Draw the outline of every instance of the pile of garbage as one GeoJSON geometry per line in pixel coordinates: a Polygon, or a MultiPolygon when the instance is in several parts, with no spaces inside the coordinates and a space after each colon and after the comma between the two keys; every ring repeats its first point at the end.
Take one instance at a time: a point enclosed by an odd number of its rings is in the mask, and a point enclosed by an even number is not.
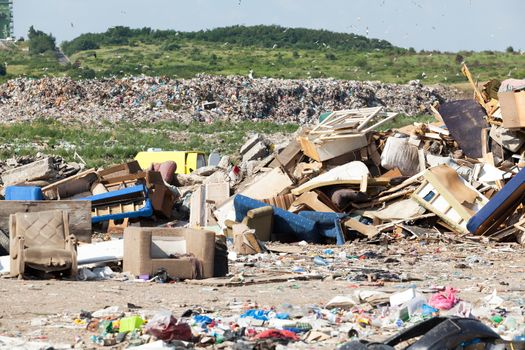
{"type": "MultiPolygon", "coordinates": [[[[220,349],[300,348],[317,349],[346,349],[358,340],[378,341],[393,346],[401,334],[448,342],[459,343],[502,342],[502,338],[512,341],[515,350],[523,346],[524,318],[521,303],[523,288],[519,281],[509,281],[508,286],[500,283],[507,278],[496,272],[508,266],[509,252],[515,260],[520,254],[519,247],[477,243],[451,234],[406,240],[399,238],[397,243],[379,247],[362,242],[344,246],[325,246],[302,243],[294,244],[267,243],[269,253],[231,257],[232,278],[162,282],[154,285],[126,280],[123,274],[115,273],[112,283],[90,283],[95,289],[114,294],[114,298],[97,301],[98,308],[90,302],[67,306],[67,312],[46,312],[42,309],[42,315],[31,315],[28,331],[15,316],[20,326],[0,336],[1,345],[9,335],[27,332],[33,339],[69,341],[63,348],[53,344],[55,349],[86,348],[96,345],[121,348],[141,346],[146,349],[214,347],[220,349]],[[461,336],[446,332],[450,329],[462,329],[461,336]],[[68,336],[52,336],[59,331],[65,332],[68,336]],[[200,295],[181,297],[181,292],[200,295]],[[303,301],[293,297],[304,293],[303,301]],[[274,300],[269,294],[280,295],[274,300]]],[[[63,281],[44,281],[40,291],[34,291],[33,295],[54,291],[64,285],[63,281]]],[[[83,295],[91,296],[92,291],[84,291],[83,295]]],[[[8,340],[21,340],[16,335],[8,340]]],[[[29,288],[37,286],[32,280],[29,288]]],[[[68,291],[76,290],[70,284],[68,291]]]]}
{"type": "MultiPolygon", "coordinates": [[[[86,328],[91,334],[91,342],[103,346],[113,346],[120,344],[139,349],[161,349],[164,343],[169,343],[175,349],[213,346],[217,348],[256,349],[263,347],[274,348],[278,345],[288,348],[299,348],[306,345],[312,348],[334,347],[340,344],[339,349],[367,349],[358,339],[364,335],[373,336],[376,329],[381,329],[383,335],[392,334],[384,343],[392,347],[415,337],[424,336],[417,342],[424,344],[430,340],[445,349],[452,349],[451,344],[458,346],[470,342],[496,344],[504,342],[496,331],[472,317],[472,305],[459,299],[457,290],[447,286],[443,289],[435,288],[429,298],[414,288],[391,294],[374,290],[357,290],[351,295],[336,296],[325,305],[312,305],[305,309],[286,304],[277,308],[261,308],[258,304],[233,303],[226,308],[237,316],[229,316],[201,308],[188,309],[177,317],[170,311],[151,312],[131,303],[126,310],[116,305],[92,312],[84,311],[74,316],[73,323],[86,328]],[[452,325],[464,331],[460,336],[446,329],[452,325]],[[398,331],[408,325],[412,326],[408,330],[396,335],[398,331]]],[[[517,325],[523,318],[504,317],[496,313],[490,317],[489,324],[501,330],[510,330],[522,335],[524,328],[517,325]]],[[[473,312],[482,312],[486,309],[478,309],[473,312]]],[[[487,298],[487,304],[493,299],[487,298]]]]}
{"type": "MultiPolygon", "coordinates": [[[[435,102],[429,107],[436,119],[433,123],[415,123],[395,130],[377,131],[400,114],[369,102],[357,107],[320,114],[313,125],[301,127],[292,141],[276,144],[261,135],[252,135],[234,156],[194,152],[152,150],[141,152],[130,162],[101,169],[84,169],[60,165],[51,156],[2,172],[5,200],[0,202],[0,230],[11,239],[0,241],[7,255],[0,257],[0,271],[19,278],[27,275],[65,277],[83,280],[114,278],[136,282],[205,281],[211,285],[242,286],[256,281],[309,280],[322,279],[317,270],[335,268],[333,247],[311,257],[314,266],[295,266],[284,275],[277,265],[255,277],[235,268],[238,262],[276,260],[271,252],[293,253],[294,243],[346,247],[351,243],[384,244],[406,240],[439,240],[489,242],[525,242],[525,212],[522,204],[525,197],[525,137],[521,132],[525,126],[523,81],[491,81],[481,91],[474,85],[476,99],[435,102]],[[284,243],[277,251],[272,242],[284,243]]],[[[192,310],[176,318],[173,314],[145,315],[135,312],[100,316],[86,311],[74,321],[97,333],[92,341],[103,346],[126,340],[150,346],[155,339],[185,347],[267,339],[284,343],[325,339],[328,325],[348,326],[348,335],[356,324],[390,330],[389,335],[419,321],[430,320],[427,328],[467,327],[469,317],[483,317],[513,336],[520,335],[516,319],[506,324],[500,306],[505,302],[494,293],[485,300],[489,308],[474,311],[459,299],[455,288],[435,286],[429,298],[415,288],[388,294],[376,291],[361,291],[333,299],[325,305],[313,307],[308,313],[292,318],[289,310],[242,306],[242,314],[228,316],[192,310]],[[460,319],[439,319],[434,316],[449,312],[460,319]]],[[[340,251],[343,266],[338,277],[374,283],[410,281],[410,274],[397,274],[389,269],[349,270],[347,253],[340,251]]],[[[135,83],[149,91],[164,91],[165,86],[144,78],[120,81],[129,83],[128,98],[135,83]]],[[[474,326],[486,341],[499,341],[499,335],[477,322],[474,326]]],[[[60,93],[91,98],[78,82],[75,89],[60,93]]],[[[41,98],[57,98],[56,91],[43,91],[41,98]]],[[[219,86],[230,78],[209,78],[219,86]]],[[[475,337],[456,344],[470,346],[475,337]]],[[[375,256],[373,250],[362,259],[375,256]]],[[[273,80],[263,81],[273,88],[273,80]]],[[[462,68],[471,81],[467,67],[462,68]]]]}
{"type": "Polygon", "coordinates": [[[278,122],[309,122],[315,119],[324,111],[371,106],[383,106],[391,110],[409,115],[417,115],[426,109],[425,104],[450,100],[458,96],[458,91],[444,86],[427,87],[415,80],[406,85],[388,84],[377,82],[344,81],[329,79],[290,80],[278,79],[253,79],[237,76],[224,77],[201,75],[188,80],[153,77],[137,77],[100,79],[76,81],[69,78],[50,78],[34,79],[20,78],[8,81],[0,86],[0,112],[4,122],[29,121],[48,116],[63,122],[100,122],[104,120],[114,122],[120,121],[147,122],[159,120],[173,120],[179,122],[229,120],[266,119],[278,122]]]}

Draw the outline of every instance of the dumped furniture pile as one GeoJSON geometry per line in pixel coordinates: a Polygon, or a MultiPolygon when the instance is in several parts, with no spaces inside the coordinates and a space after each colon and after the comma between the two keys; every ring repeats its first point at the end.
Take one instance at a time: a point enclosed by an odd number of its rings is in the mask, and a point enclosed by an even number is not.
{"type": "MultiPolygon", "coordinates": [[[[474,242],[488,245],[509,242],[525,243],[525,212],[522,204],[525,197],[525,141],[522,102],[523,81],[492,82],[479,91],[475,85],[475,100],[440,101],[429,99],[435,123],[416,123],[394,130],[380,131],[399,115],[380,105],[321,113],[314,123],[300,129],[290,141],[276,144],[259,134],[250,137],[235,156],[210,154],[207,160],[200,152],[141,152],[130,162],[99,169],[86,169],[82,164],[67,164],[57,156],[14,160],[3,163],[0,209],[0,272],[19,278],[66,277],[83,281],[108,279],[141,283],[180,283],[233,287],[296,280],[314,281],[328,278],[319,271],[340,269],[337,277],[378,287],[390,282],[412,281],[409,276],[384,269],[350,265],[345,248],[364,243],[372,247],[410,241],[474,242]],[[275,258],[277,254],[297,254],[297,246],[330,247],[311,257],[310,265],[291,264],[275,258]],[[336,267],[335,249],[342,264],[336,267]]],[[[117,308],[79,314],[74,323],[93,333],[92,342],[105,347],[119,344],[161,347],[164,341],[176,346],[208,346],[245,340],[257,343],[244,347],[251,350],[267,340],[269,349],[280,343],[320,343],[341,344],[350,339],[378,333],[358,331],[350,324],[369,329],[378,328],[391,335],[408,326],[441,314],[466,317],[477,316],[466,304],[460,304],[455,289],[432,286],[430,299],[412,287],[400,292],[363,291],[340,297],[295,317],[283,310],[260,309],[255,305],[239,308],[243,313],[237,317],[191,311],[178,319],[170,313],[142,315],[117,308]],[[329,332],[332,325],[348,326],[345,340],[329,332]]],[[[496,309],[505,303],[494,294],[481,314],[502,334],[516,336],[519,328],[501,322],[506,315],[496,309]]],[[[486,328],[487,339],[499,342],[499,335],[486,328]]],[[[357,259],[373,259],[375,252],[370,252],[357,259]]],[[[463,73],[471,80],[467,67],[463,73]]]]}

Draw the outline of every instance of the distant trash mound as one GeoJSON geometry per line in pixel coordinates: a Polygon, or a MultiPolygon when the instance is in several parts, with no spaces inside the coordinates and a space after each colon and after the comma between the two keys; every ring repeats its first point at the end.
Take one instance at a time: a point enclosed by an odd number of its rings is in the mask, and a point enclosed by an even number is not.
{"type": "Polygon", "coordinates": [[[63,122],[97,122],[106,121],[115,122],[124,121],[131,122],[169,120],[184,122],[199,121],[210,122],[218,120],[233,121],[253,119],[261,119],[283,122],[309,123],[318,118],[321,113],[334,110],[378,106],[383,106],[392,111],[412,115],[423,113],[429,104],[454,99],[458,93],[455,89],[444,86],[424,86],[417,80],[405,85],[384,83],[372,81],[351,81],[327,79],[292,80],[263,78],[259,79],[237,76],[228,77],[201,75],[191,79],[181,80],[159,77],[126,77],[75,81],[69,78],[13,79],[0,86],[0,112],[3,122],[28,121],[38,118],[51,118],[63,122]]]}

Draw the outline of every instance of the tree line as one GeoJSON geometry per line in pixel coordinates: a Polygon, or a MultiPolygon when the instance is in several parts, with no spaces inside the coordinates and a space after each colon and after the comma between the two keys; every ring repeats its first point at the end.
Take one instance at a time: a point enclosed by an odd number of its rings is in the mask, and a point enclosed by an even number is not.
{"type": "Polygon", "coordinates": [[[287,28],[275,25],[241,26],[234,26],[191,32],[181,32],[173,30],[154,30],[150,28],[133,29],[128,27],[120,26],[109,28],[105,33],[89,33],[83,34],[73,40],[64,42],[61,47],[68,56],[80,51],[97,49],[105,45],[135,45],[139,43],[150,44],[162,44],[166,50],[174,50],[179,47],[178,43],[184,39],[207,42],[224,43],[245,46],[255,46],[268,48],[277,47],[281,48],[304,49],[329,48],[365,51],[380,49],[391,49],[396,48],[386,40],[372,39],[360,35],[302,28],[287,28]]]}

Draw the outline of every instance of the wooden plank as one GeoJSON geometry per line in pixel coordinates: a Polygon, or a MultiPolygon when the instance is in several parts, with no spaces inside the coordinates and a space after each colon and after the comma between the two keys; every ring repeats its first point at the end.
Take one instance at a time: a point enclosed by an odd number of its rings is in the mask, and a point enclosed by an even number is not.
{"type": "Polygon", "coordinates": [[[55,171],[52,158],[48,157],[43,159],[18,167],[12,169],[6,170],[2,173],[1,178],[4,186],[14,185],[26,182],[49,179],[55,174],[55,171]]]}
{"type": "Polygon", "coordinates": [[[285,282],[291,280],[303,281],[314,280],[319,280],[323,279],[323,275],[313,274],[287,274],[285,273],[276,275],[268,274],[263,274],[255,276],[245,275],[241,278],[218,277],[199,280],[186,280],[185,283],[196,285],[208,286],[223,287],[246,286],[244,285],[263,284],[285,282]]]}
{"type": "Polygon", "coordinates": [[[374,225],[367,225],[362,223],[355,219],[351,218],[344,223],[344,224],[348,229],[356,231],[365,236],[369,238],[374,238],[380,233],[374,225]]]}
{"type": "Polygon", "coordinates": [[[189,227],[195,228],[205,226],[207,225],[207,215],[206,205],[205,201],[206,197],[205,185],[199,185],[191,195],[190,208],[189,227]]]}
{"type": "Polygon", "coordinates": [[[315,211],[322,212],[335,212],[331,208],[319,200],[317,193],[313,192],[305,192],[294,201],[288,211],[295,212],[300,206],[304,205],[315,211]]]}
{"type": "Polygon", "coordinates": [[[299,137],[298,140],[300,143],[304,154],[313,159],[322,162],[353,151],[360,148],[368,146],[366,135],[362,134],[356,134],[349,137],[344,137],[343,139],[331,140],[327,140],[323,142],[316,143],[317,140],[312,140],[308,137],[299,137]]]}
{"type": "Polygon", "coordinates": [[[365,193],[366,193],[368,186],[368,176],[362,176],[361,182],[360,185],[360,192],[365,193]]]}
{"type": "Polygon", "coordinates": [[[367,133],[375,130],[380,126],[393,119],[398,116],[398,113],[387,113],[387,117],[378,122],[371,126],[361,131],[364,133],[367,133]]]}
{"type": "Polygon", "coordinates": [[[114,177],[108,178],[109,179],[104,178],[99,182],[105,185],[109,185],[116,184],[124,182],[135,181],[141,179],[145,179],[146,175],[146,172],[142,171],[138,171],[140,172],[114,177]]]}
{"type": "Polygon", "coordinates": [[[418,220],[430,218],[437,216],[433,213],[426,213],[428,214],[423,214],[418,216],[394,221],[380,225],[375,226],[380,232],[387,231],[391,229],[395,226],[402,223],[409,222],[414,222],[418,220]]]}
{"type": "Polygon", "coordinates": [[[292,140],[275,158],[267,167],[274,168],[281,166],[289,171],[295,167],[302,155],[300,144],[296,140],[292,140]]]}
{"type": "Polygon", "coordinates": [[[290,207],[295,200],[295,196],[291,194],[284,194],[286,195],[281,195],[275,196],[270,198],[262,199],[263,202],[270,205],[286,210],[290,207]]]}
{"type": "Polygon", "coordinates": [[[461,65],[461,71],[466,78],[467,78],[473,89],[475,94],[476,100],[478,103],[482,105],[485,110],[487,110],[487,107],[484,99],[475,82],[474,81],[472,76],[466,64],[461,65]]]}
{"type": "Polygon", "coordinates": [[[394,199],[405,196],[405,195],[413,193],[415,190],[415,188],[406,188],[395,192],[395,193],[380,197],[373,202],[376,203],[381,203],[394,199]]]}
{"type": "Polygon", "coordinates": [[[67,178],[60,180],[42,188],[42,191],[45,192],[49,190],[54,189],[58,186],[73,180],[75,180],[95,172],[95,168],[92,168],[85,171],[76,174],[67,178]]]}
{"type": "Polygon", "coordinates": [[[426,169],[426,161],[425,154],[424,150],[420,149],[418,149],[418,154],[419,168],[419,172],[424,172],[426,169]]]}
{"type": "Polygon", "coordinates": [[[70,232],[76,235],[77,239],[82,242],[90,243],[92,231],[91,220],[91,201],[69,201],[65,200],[63,201],[0,201],[0,229],[5,233],[9,233],[9,215],[21,212],[36,212],[52,210],[63,210],[69,213],[70,232]]]}
{"type": "Polygon", "coordinates": [[[425,171],[423,171],[407,179],[400,184],[389,189],[383,192],[382,194],[388,194],[396,192],[410,185],[421,181],[418,179],[423,176],[424,172],[425,171]]]}
{"type": "Polygon", "coordinates": [[[443,119],[441,115],[437,109],[436,109],[434,105],[430,105],[430,110],[432,114],[438,121],[443,123],[443,119]]]}
{"type": "MultiPolygon", "coordinates": [[[[353,180],[337,180],[321,182],[313,183],[307,186],[303,186],[294,189],[290,192],[295,195],[299,195],[307,191],[310,191],[322,187],[330,186],[335,185],[354,185],[359,186],[363,181],[359,179],[355,179],[353,180]]],[[[377,178],[368,178],[368,185],[372,186],[376,185],[380,185],[382,186],[387,185],[391,180],[380,177],[377,178]]]]}
{"type": "Polygon", "coordinates": [[[367,118],[366,116],[366,118],[357,129],[359,131],[363,130],[374,117],[375,117],[382,111],[383,107],[377,107],[374,111],[373,110],[367,118]]]}

